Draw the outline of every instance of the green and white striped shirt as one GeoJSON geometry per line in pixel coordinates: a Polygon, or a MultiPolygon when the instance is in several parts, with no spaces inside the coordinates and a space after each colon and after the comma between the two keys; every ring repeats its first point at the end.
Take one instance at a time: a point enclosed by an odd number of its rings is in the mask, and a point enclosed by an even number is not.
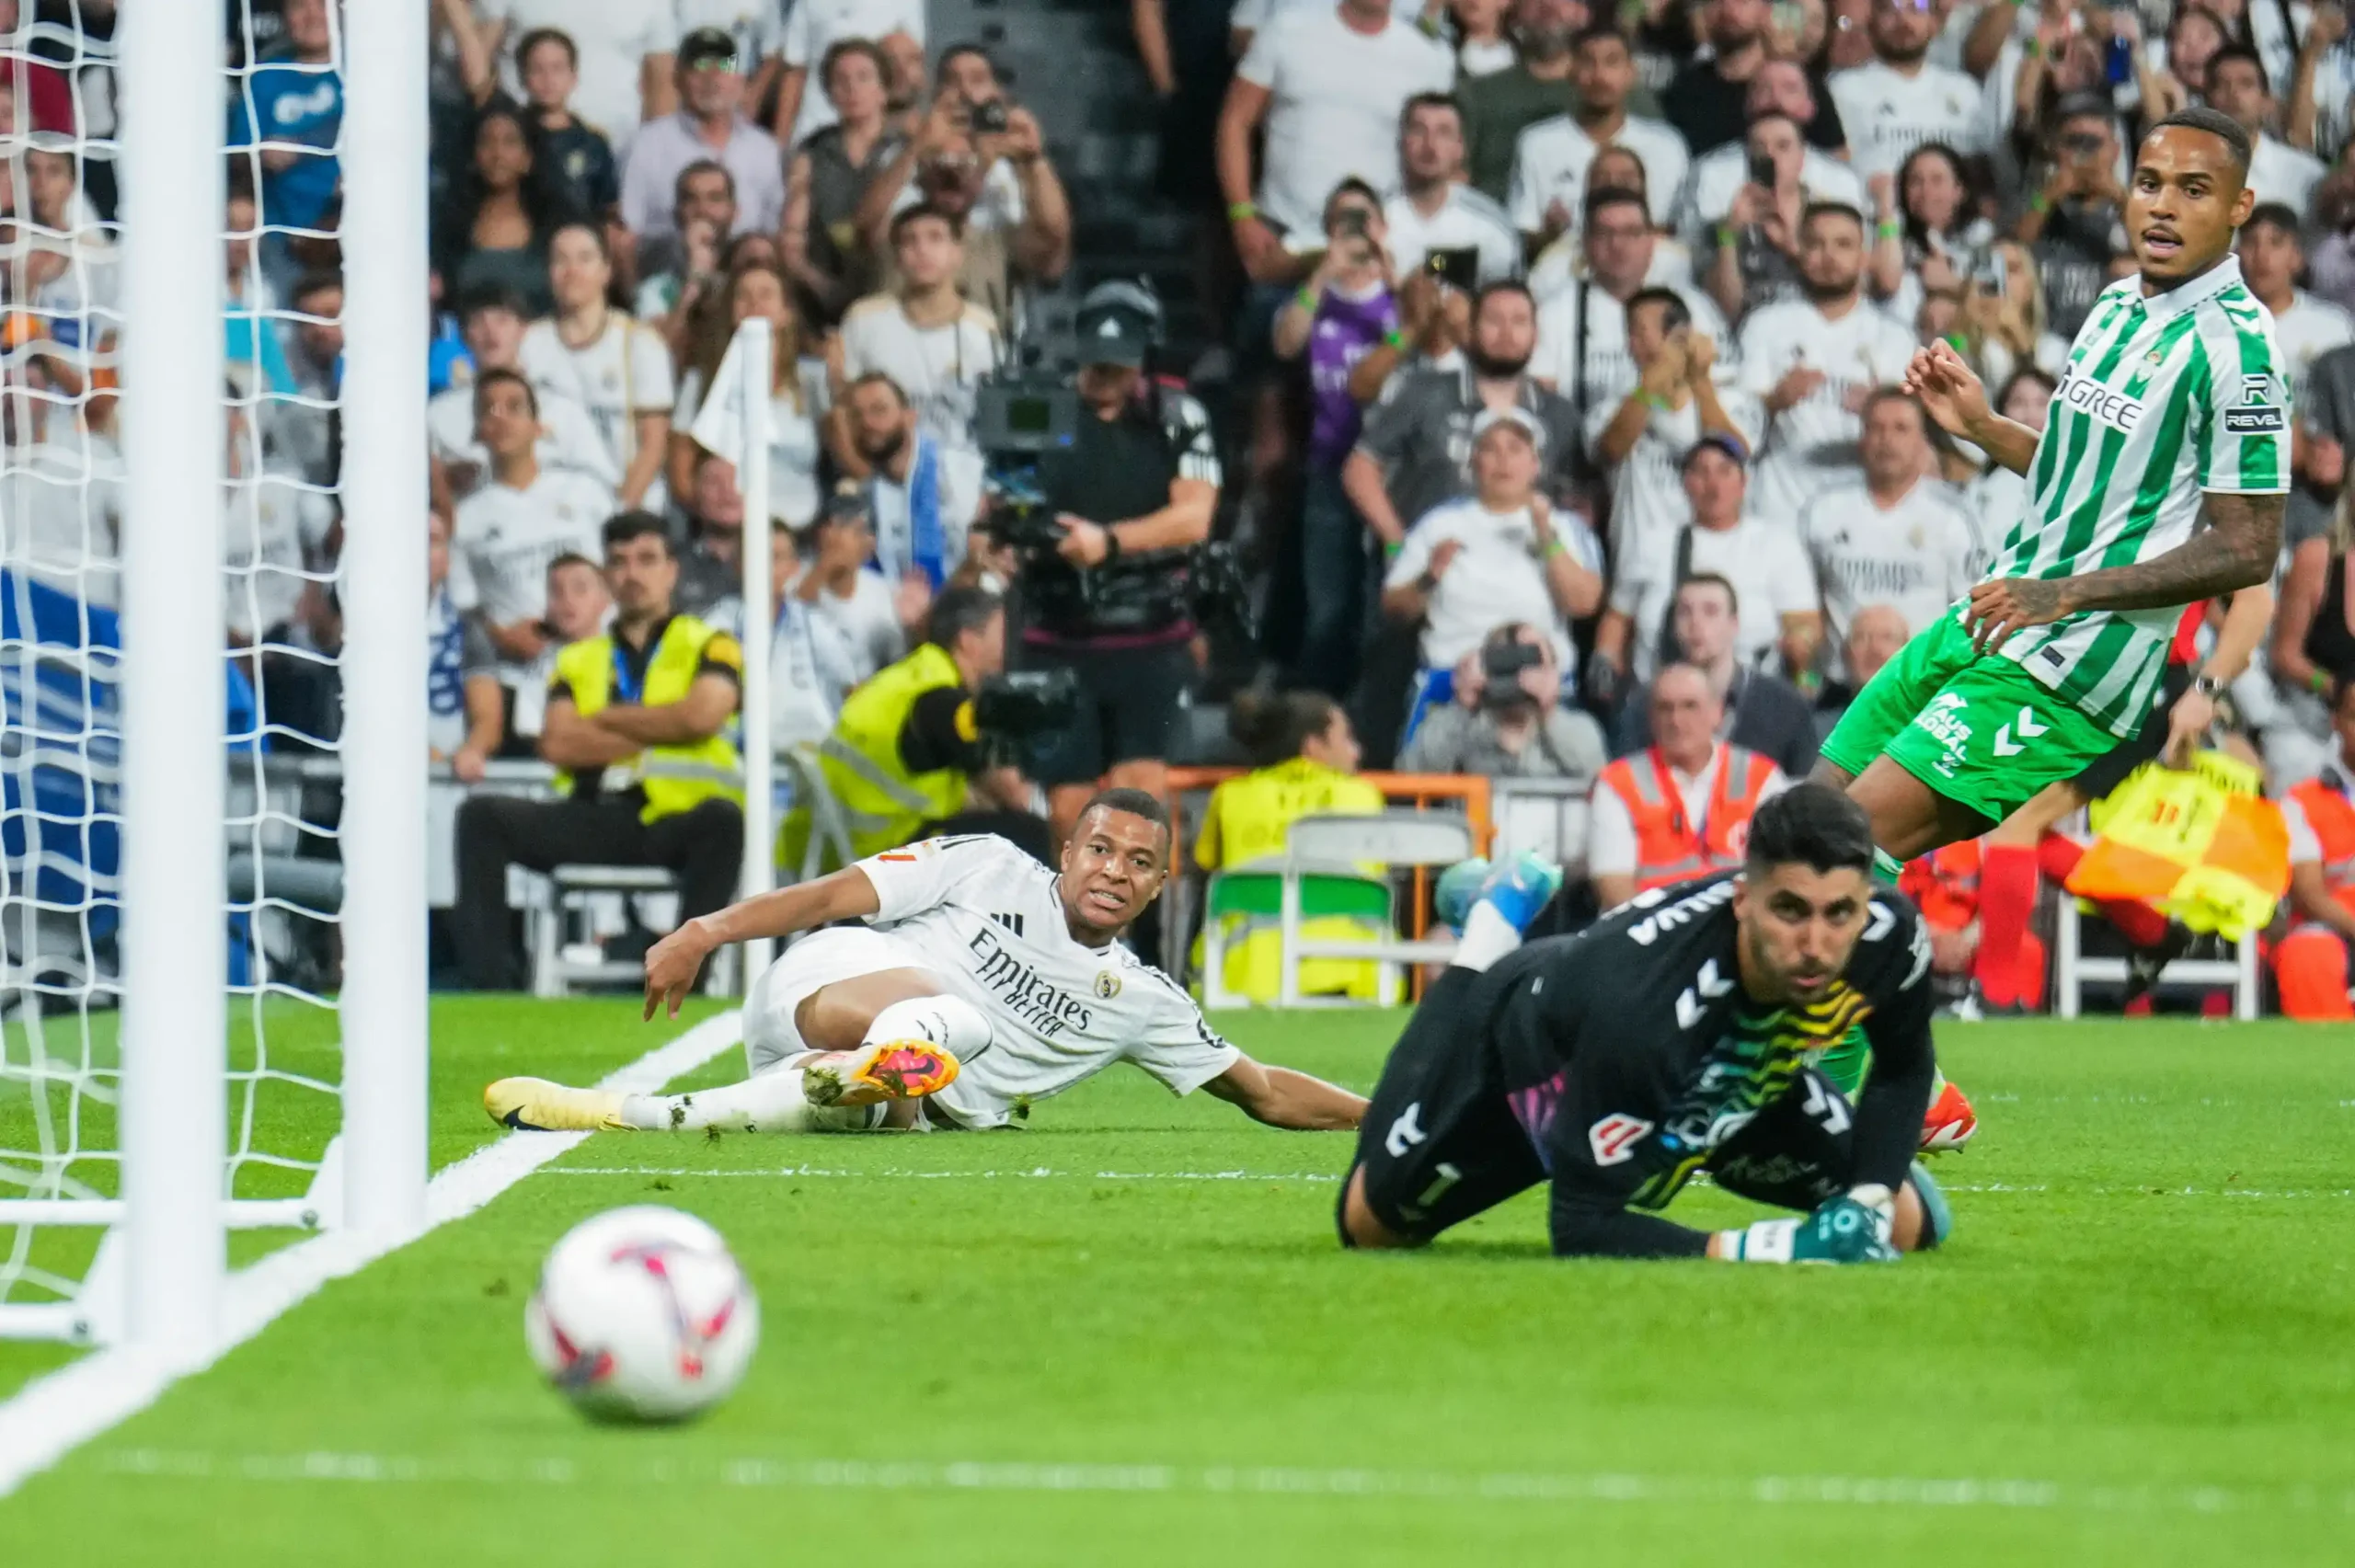
{"type": "MultiPolygon", "coordinates": [[[[2029,471],[2025,512],[2012,529],[1988,576],[2056,578],[2147,561],[2184,544],[2195,528],[2203,492],[2280,495],[2289,490],[2291,401],[2270,315],[2244,285],[2237,259],[2231,258],[2167,293],[2144,299],[2139,277],[2114,282],[2097,299],[2074,344],[2029,471]]],[[[2180,607],[2122,612],[2085,611],[2008,637],[1999,652],[2117,736],[2131,736],[2150,711],[2180,607]]]]}

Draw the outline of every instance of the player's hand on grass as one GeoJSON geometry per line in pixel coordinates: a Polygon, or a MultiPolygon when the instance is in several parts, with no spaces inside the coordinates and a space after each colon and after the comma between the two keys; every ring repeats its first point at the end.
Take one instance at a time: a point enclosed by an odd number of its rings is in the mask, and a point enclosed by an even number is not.
{"type": "Polygon", "coordinates": [[[1984,654],[1999,649],[2008,637],[2018,631],[2055,622],[2070,612],[2065,588],[2067,579],[1997,578],[1980,583],[1971,589],[1964,621],[1978,653],[1984,654]]]}
{"type": "Polygon", "coordinates": [[[1850,1193],[1829,1199],[1803,1219],[1760,1221],[1742,1230],[1720,1232],[1712,1244],[1712,1254],[1729,1261],[1792,1264],[1847,1264],[1894,1262],[1901,1256],[1891,1240],[1891,1216],[1885,1206],[1869,1205],[1850,1193]]]}
{"type": "Polygon", "coordinates": [[[1920,401],[1935,421],[1950,434],[1964,435],[1990,417],[1991,409],[1983,383],[1950,345],[1941,340],[1916,351],[1907,366],[1901,389],[1920,401]]]}
{"type": "Polygon", "coordinates": [[[703,962],[714,946],[698,921],[688,921],[650,947],[645,958],[646,990],[642,1019],[652,1021],[659,1007],[664,1009],[668,1017],[675,1019],[684,997],[693,987],[703,962]]]}

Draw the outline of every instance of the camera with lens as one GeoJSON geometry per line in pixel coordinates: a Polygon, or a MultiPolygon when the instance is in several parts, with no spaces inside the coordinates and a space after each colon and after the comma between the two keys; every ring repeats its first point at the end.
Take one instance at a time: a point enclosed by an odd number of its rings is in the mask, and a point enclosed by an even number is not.
{"type": "Polygon", "coordinates": [[[971,120],[973,131],[980,134],[1004,134],[1009,128],[1009,106],[1002,99],[994,98],[971,107],[971,120]]]}
{"type": "Polygon", "coordinates": [[[1483,647],[1481,658],[1484,683],[1479,705],[1486,711],[1499,711],[1534,701],[1522,688],[1520,680],[1522,671],[1543,665],[1545,655],[1543,648],[1517,639],[1491,643],[1483,647]]]}
{"type": "Polygon", "coordinates": [[[1003,673],[984,679],[974,695],[973,713],[975,726],[985,740],[1003,743],[1028,739],[1070,723],[1077,712],[1079,696],[1075,674],[1068,670],[1043,670],[1003,673]]]}

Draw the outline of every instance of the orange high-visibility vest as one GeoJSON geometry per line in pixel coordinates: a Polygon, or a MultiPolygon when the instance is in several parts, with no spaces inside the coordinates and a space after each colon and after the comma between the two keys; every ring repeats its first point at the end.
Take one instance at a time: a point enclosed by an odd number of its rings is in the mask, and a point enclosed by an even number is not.
{"type": "Polygon", "coordinates": [[[1704,822],[1690,822],[1683,800],[1666,761],[1657,746],[1611,763],[1602,772],[1600,783],[1614,791],[1626,806],[1636,831],[1637,850],[1636,886],[1638,892],[1740,866],[1744,859],[1750,821],[1774,770],[1770,761],[1743,748],[1720,741],[1716,748],[1717,772],[1704,822]]]}
{"type": "Polygon", "coordinates": [[[2341,904],[2355,910],[2355,801],[2321,778],[2297,784],[2291,789],[2289,797],[2299,804],[2321,847],[2323,876],[2327,888],[2341,904]]]}

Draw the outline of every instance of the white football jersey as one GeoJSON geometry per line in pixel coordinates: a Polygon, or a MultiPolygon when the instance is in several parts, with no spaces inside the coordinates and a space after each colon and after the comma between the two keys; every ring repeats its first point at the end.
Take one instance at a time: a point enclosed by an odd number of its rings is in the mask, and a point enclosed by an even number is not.
{"type": "Polygon", "coordinates": [[[1924,628],[1968,591],[1976,577],[1978,533],[1960,494],[1941,481],[1925,478],[1916,482],[1891,509],[1879,507],[1862,480],[1831,486],[1809,498],[1801,513],[1801,530],[1822,595],[1827,636],[1836,672],[1844,676],[1844,646],[1855,617],[1862,610],[1886,604],[1903,615],[1909,633],[1924,628]]]}
{"type": "Polygon", "coordinates": [[[1770,518],[1795,526],[1808,495],[1860,471],[1857,449],[1862,419],[1847,406],[1865,391],[1901,381],[1915,347],[1912,332],[1862,300],[1837,318],[1828,318],[1812,303],[1801,298],[1760,307],[1744,321],[1739,344],[1743,389],[1763,402],[1787,372],[1803,365],[1823,372],[1825,378],[1807,397],[1769,418],[1763,452],[1752,475],[1749,504],[1770,518]]]}
{"type": "Polygon", "coordinates": [[[1965,73],[1924,64],[1910,75],[1878,61],[1832,73],[1825,83],[1845,130],[1855,168],[1861,177],[1885,172],[1893,176],[1914,148],[1936,141],[1966,157],[1986,151],[1980,85],[1965,73]]]}
{"type": "Polygon", "coordinates": [[[1228,1071],[1242,1054],[1212,1031],[1190,997],[1169,978],[1120,945],[1092,949],[1071,936],[1056,873],[995,835],[961,835],[920,841],[856,863],[876,890],[881,908],[868,921],[917,952],[954,992],[983,1012],[995,1032],[991,1047],[962,1062],[958,1080],[930,1098],[960,1125],[980,1129],[1006,1124],[1017,1104],[1058,1094],[1116,1062],[1132,1061],[1177,1094],[1185,1094],[1228,1071]]]}

